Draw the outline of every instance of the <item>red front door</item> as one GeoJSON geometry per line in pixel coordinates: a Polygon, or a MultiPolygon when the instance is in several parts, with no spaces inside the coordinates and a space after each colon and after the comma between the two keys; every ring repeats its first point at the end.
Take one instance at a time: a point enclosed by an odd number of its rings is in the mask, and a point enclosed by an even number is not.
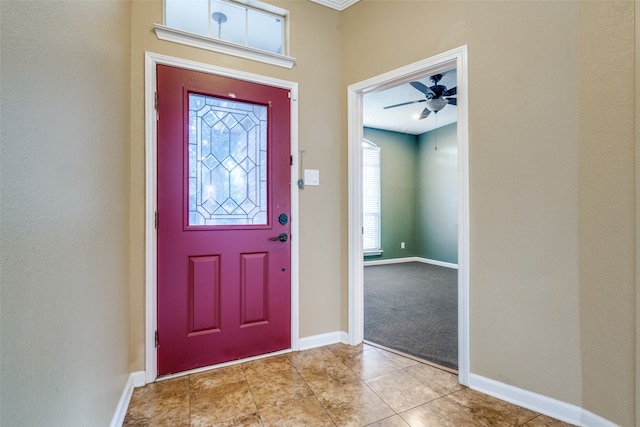
{"type": "Polygon", "coordinates": [[[192,71],[157,65],[158,119],[158,189],[158,255],[157,305],[158,309],[158,374],[162,375],[290,348],[290,103],[288,90],[192,71]]]}

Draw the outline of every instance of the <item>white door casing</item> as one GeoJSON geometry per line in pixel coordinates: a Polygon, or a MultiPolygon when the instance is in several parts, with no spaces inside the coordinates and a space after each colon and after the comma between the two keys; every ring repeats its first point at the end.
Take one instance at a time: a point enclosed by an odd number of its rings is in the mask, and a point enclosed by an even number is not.
{"type": "Polygon", "coordinates": [[[458,355],[458,377],[461,384],[468,385],[469,367],[469,180],[469,130],[468,107],[468,49],[466,45],[348,86],[348,214],[349,298],[349,344],[354,345],[363,342],[364,332],[364,307],[362,239],[362,153],[361,142],[363,138],[362,102],[363,94],[381,90],[453,68],[457,68],[457,133],[458,155],[458,355]]]}

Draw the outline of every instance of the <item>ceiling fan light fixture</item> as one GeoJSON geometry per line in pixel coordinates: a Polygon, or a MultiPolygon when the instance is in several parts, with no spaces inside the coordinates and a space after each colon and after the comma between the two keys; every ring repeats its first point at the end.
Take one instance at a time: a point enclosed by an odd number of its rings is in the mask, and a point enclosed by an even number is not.
{"type": "Polygon", "coordinates": [[[426,108],[431,111],[433,112],[437,112],[441,110],[446,106],[448,102],[446,98],[433,98],[435,99],[430,99],[426,101],[426,108]]]}

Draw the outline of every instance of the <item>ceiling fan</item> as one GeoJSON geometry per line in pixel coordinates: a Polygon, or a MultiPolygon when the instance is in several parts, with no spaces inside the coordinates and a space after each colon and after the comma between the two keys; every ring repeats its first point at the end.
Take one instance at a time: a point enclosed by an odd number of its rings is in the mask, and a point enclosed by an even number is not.
{"type": "Polygon", "coordinates": [[[410,85],[425,95],[425,99],[416,100],[383,107],[385,109],[393,108],[406,105],[425,102],[426,103],[426,107],[419,116],[419,119],[424,119],[432,112],[436,113],[444,108],[448,104],[453,105],[457,105],[457,98],[451,98],[458,93],[456,87],[449,89],[445,86],[437,84],[442,78],[442,74],[437,74],[430,77],[430,79],[433,83],[433,86],[429,87],[418,81],[410,82],[410,85]]]}

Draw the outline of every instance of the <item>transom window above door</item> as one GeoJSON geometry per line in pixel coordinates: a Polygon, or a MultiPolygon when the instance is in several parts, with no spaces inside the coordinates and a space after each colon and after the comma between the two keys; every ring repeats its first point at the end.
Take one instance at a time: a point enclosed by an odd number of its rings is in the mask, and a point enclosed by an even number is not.
{"type": "Polygon", "coordinates": [[[188,45],[289,68],[293,66],[295,59],[288,55],[288,22],[289,14],[287,10],[254,0],[164,0],[164,25],[155,24],[156,35],[159,39],[188,45]]]}

